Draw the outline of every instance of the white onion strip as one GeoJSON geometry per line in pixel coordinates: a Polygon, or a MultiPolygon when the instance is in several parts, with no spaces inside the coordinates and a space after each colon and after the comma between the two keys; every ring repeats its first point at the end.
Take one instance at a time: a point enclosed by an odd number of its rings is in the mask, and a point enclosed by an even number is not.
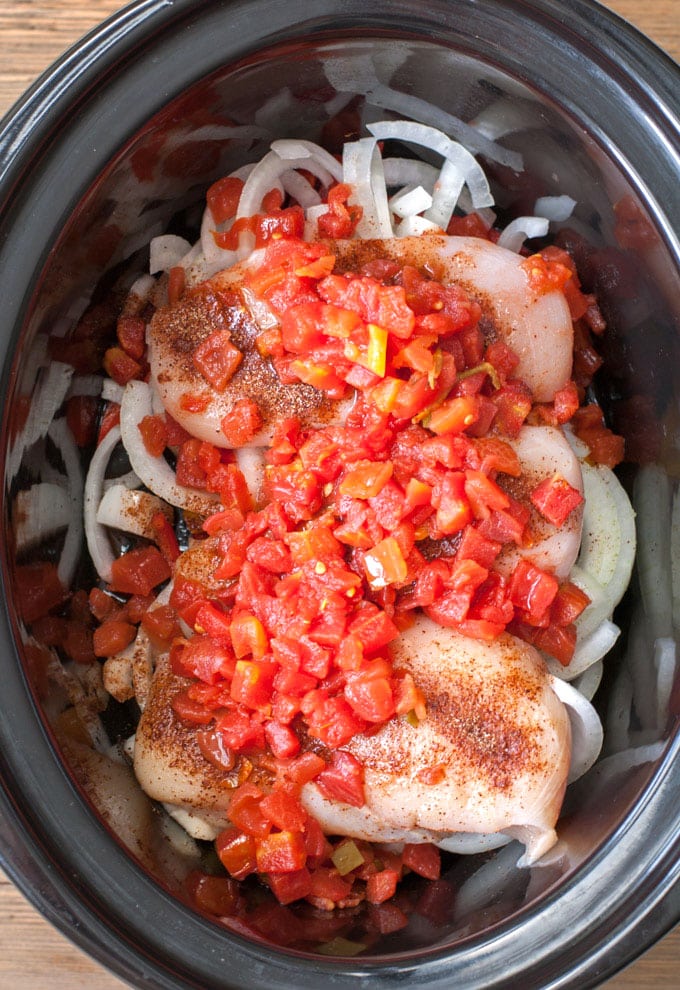
{"type": "Polygon", "coordinates": [[[672,636],[671,544],[671,497],[670,480],[663,468],[655,464],[642,466],[634,481],[633,498],[639,527],[637,569],[641,594],[653,639],[672,636]]]}
{"type": "Polygon", "coordinates": [[[52,482],[43,482],[32,485],[29,489],[19,491],[16,497],[13,515],[13,522],[17,551],[21,552],[40,543],[68,526],[71,514],[68,494],[63,485],[52,482]]]}
{"type": "Polygon", "coordinates": [[[383,159],[383,168],[387,187],[421,186],[431,193],[438,178],[440,171],[428,163],[413,159],[391,157],[383,159]]]}
{"type": "Polygon", "coordinates": [[[150,260],[149,265],[149,274],[153,275],[163,272],[167,272],[172,268],[180,264],[187,252],[191,250],[191,244],[185,239],[176,235],[166,234],[152,238],[149,247],[150,260]]]}
{"type": "Polygon", "coordinates": [[[448,137],[444,132],[429,126],[408,121],[382,121],[367,125],[367,129],[378,140],[394,139],[428,148],[437,152],[460,169],[464,176],[475,208],[494,206],[494,201],[486,175],[480,165],[468,150],[448,137]]]}
{"type": "Polygon", "coordinates": [[[534,215],[544,217],[550,221],[559,222],[566,221],[571,216],[576,205],[576,200],[567,195],[559,195],[557,196],[549,196],[539,197],[534,204],[534,215]]]}
{"type": "Polygon", "coordinates": [[[361,206],[362,215],[356,227],[356,236],[360,238],[373,238],[386,239],[393,236],[393,232],[387,195],[387,190],[381,155],[375,138],[364,138],[358,141],[346,143],[343,150],[343,181],[352,187],[352,193],[349,199],[350,204],[361,206]]]}
{"type": "Polygon", "coordinates": [[[85,535],[89,553],[96,570],[102,580],[108,583],[111,579],[111,567],[115,558],[104,526],[97,521],[97,512],[102,496],[105,472],[112,453],[121,438],[120,426],[115,426],[105,436],[94,453],[89,467],[85,484],[84,512],[85,535]]]}
{"type": "Polygon", "coordinates": [[[592,705],[579,691],[559,678],[553,677],[551,681],[552,689],[568,710],[571,726],[572,735],[571,758],[568,781],[570,783],[582,776],[593,766],[602,749],[604,734],[600,718],[592,705]]]}
{"type": "Polygon", "coordinates": [[[383,108],[432,126],[447,134],[451,134],[467,148],[501,164],[506,165],[516,171],[523,171],[522,156],[517,152],[503,147],[476,128],[436,106],[417,97],[397,91],[379,83],[370,89],[368,97],[375,106],[383,108]]]}
{"type": "Polygon", "coordinates": [[[71,514],[58,566],[58,575],[65,588],[71,587],[82,549],[83,527],[83,476],[78,448],[65,418],[54,420],[47,433],[57,447],[64,463],[67,476],[67,490],[71,514]]]}
{"type": "Polygon", "coordinates": [[[155,535],[151,520],[158,512],[162,512],[167,518],[172,518],[166,503],[150,492],[131,490],[124,485],[117,484],[108,488],[97,509],[96,518],[99,524],[153,540],[155,535]]]}
{"type": "Polygon", "coordinates": [[[74,371],[73,366],[54,360],[46,367],[41,367],[34,371],[37,383],[32,395],[30,413],[25,423],[19,432],[8,458],[8,477],[13,478],[19,470],[23,453],[37,441],[46,436],[57,412],[68,392],[74,371]]]}
{"type": "Polygon", "coordinates": [[[133,469],[147,488],[170,504],[201,515],[207,515],[213,512],[218,504],[215,496],[177,484],[174,472],[162,456],[154,457],[146,450],[138,427],[143,418],[153,414],[153,397],[151,387],[145,382],[134,380],[127,383],[121,405],[120,425],[122,441],[128,454],[133,469]]]}
{"type": "Polygon", "coordinates": [[[498,245],[512,251],[518,252],[526,239],[545,236],[549,229],[549,223],[547,219],[539,216],[523,216],[512,220],[502,232],[498,240],[498,245]]]}

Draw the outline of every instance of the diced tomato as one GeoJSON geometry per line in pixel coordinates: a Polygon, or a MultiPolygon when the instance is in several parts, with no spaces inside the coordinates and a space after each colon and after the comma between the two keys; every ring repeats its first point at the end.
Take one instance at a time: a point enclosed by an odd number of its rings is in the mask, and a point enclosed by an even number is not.
{"type": "Polygon", "coordinates": [[[181,719],[195,725],[208,725],[213,721],[214,713],[199,701],[195,701],[190,695],[187,689],[180,691],[172,698],[171,705],[174,713],[181,719]]]}
{"type": "Polygon", "coordinates": [[[366,897],[369,903],[374,904],[381,904],[393,897],[396,892],[397,884],[400,878],[400,874],[396,871],[391,869],[385,869],[372,875],[368,879],[366,889],[366,897]]]}
{"type": "Polygon", "coordinates": [[[267,742],[272,752],[277,759],[285,759],[293,757],[297,755],[300,749],[300,742],[298,737],[294,730],[288,725],[278,721],[273,720],[266,723],[264,731],[267,742]]]}
{"type": "Polygon", "coordinates": [[[429,880],[436,880],[440,877],[441,865],[441,854],[439,849],[431,843],[405,843],[402,852],[403,865],[429,880]]]}
{"type": "Polygon", "coordinates": [[[615,467],[623,460],[625,444],[623,437],[616,435],[605,426],[603,414],[599,406],[591,404],[577,410],[571,421],[575,433],[590,449],[589,460],[597,464],[601,464],[611,468],[615,467]]]}
{"type": "Polygon", "coordinates": [[[571,278],[572,274],[571,268],[558,261],[546,258],[539,254],[534,254],[522,261],[522,266],[526,272],[529,285],[535,292],[542,294],[562,290],[567,281],[571,278]]]}
{"type": "Polygon", "coordinates": [[[116,329],[117,338],[121,347],[129,356],[139,362],[144,356],[146,347],[145,342],[146,324],[140,316],[128,315],[121,315],[118,319],[116,329]]]}
{"type": "Polygon", "coordinates": [[[429,429],[435,434],[460,433],[472,426],[477,422],[480,412],[479,401],[476,396],[459,396],[448,400],[432,411],[425,421],[429,429]]]}
{"type": "Polygon", "coordinates": [[[110,585],[112,590],[124,593],[146,595],[150,594],[158,585],[170,578],[171,572],[169,564],[157,548],[149,546],[131,550],[114,561],[111,568],[112,575],[110,585]]]}
{"type": "Polygon", "coordinates": [[[282,769],[282,774],[287,781],[302,786],[314,779],[326,768],[326,761],[320,756],[312,751],[308,751],[293,760],[282,769]]]}
{"type": "Polygon", "coordinates": [[[72,396],[67,400],[66,409],[66,420],[77,446],[83,448],[91,445],[95,442],[97,435],[97,420],[99,401],[95,396],[72,396]]]}
{"type": "Polygon", "coordinates": [[[560,585],[559,589],[550,609],[550,616],[551,622],[559,626],[564,626],[573,623],[590,603],[588,595],[572,582],[567,581],[560,585]]]}
{"type": "Polygon", "coordinates": [[[554,576],[540,569],[523,558],[518,562],[511,576],[509,587],[509,597],[513,604],[529,617],[535,625],[545,614],[555,599],[558,589],[558,583],[554,576]]]}
{"type": "Polygon", "coordinates": [[[15,570],[15,583],[17,594],[18,611],[24,622],[29,625],[38,619],[48,614],[51,610],[65,601],[67,594],[60,580],[56,565],[49,563],[37,563],[19,566],[15,570]]]}
{"type": "Polygon", "coordinates": [[[223,771],[229,771],[233,769],[236,763],[236,754],[226,746],[223,735],[213,727],[196,731],[195,737],[199,748],[204,757],[214,766],[223,771]]]}
{"type": "Polygon", "coordinates": [[[103,366],[106,374],[120,385],[125,385],[131,380],[139,378],[142,372],[142,366],[119,347],[111,347],[106,352],[103,359],[103,366]]]}
{"type": "Polygon", "coordinates": [[[308,820],[308,815],[298,799],[291,794],[278,788],[264,797],[260,804],[261,811],[272,823],[275,827],[281,830],[291,830],[295,832],[303,832],[308,820]]]}
{"type": "Polygon", "coordinates": [[[262,427],[262,415],[256,402],[249,398],[245,397],[238,400],[232,408],[222,419],[220,425],[223,433],[229,444],[235,447],[240,447],[250,442],[262,427]]]}
{"type": "Polygon", "coordinates": [[[237,709],[227,710],[218,716],[215,729],[222,734],[225,746],[238,752],[247,751],[251,749],[263,749],[265,742],[265,737],[260,715],[256,713],[254,717],[250,717],[252,713],[246,713],[243,709],[237,709]]]}
{"type": "Polygon", "coordinates": [[[559,474],[555,474],[544,480],[530,492],[530,501],[546,519],[557,527],[562,527],[573,510],[583,503],[583,495],[559,474]]]}
{"type": "Polygon", "coordinates": [[[538,649],[547,653],[555,658],[563,666],[568,666],[573,656],[576,644],[577,633],[576,626],[572,624],[561,626],[550,624],[546,627],[533,629],[529,632],[526,626],[522,627],[521,632],[528,641],[538,649]]]}
{"type": "Polygon", "coordinates": [[[133,625],[124,621],[115,619],[109,619],[104,622],[94,631],[93,646],[95,655],[101,657],[107,657],[116,655],[124,649],[134,640],[137,630],[133,625]]]}
{"type": "Polygon", "coordinates": [[[364,769],[357,759],[349,752],[342,750],[335,750],[332,755],[329,764],[314,778],[317,786],[325,796],[331,800],[337,800],[355,807],[361,807],[365,803],[364,780],[364,769]]]}
{"type": "Polygon", "coordinates": [[[361,643],[365,654],[370,654],[382,649],[395,639],[399,634],[398,628],[384,611],[371,604],[367,603],[355,613],[349,624],[348,633],[358,639],[361,643]]]}
{"type": "Polygon", "coordinates": [[[205,339],[194,351],[192,357],[195,366],[208,383],[218,392],[223,392],[239,366],[243,357],[242,352],[231,342],[229,332],[225,330],[217,330],[205,339]]]}
{"type": "Polygon", "coordinates": [[[306,867],[302,868],[294,872],[280,873],[272,873],[268,875],[267,880],[272,891],[281,904],[288,904],[306,897],[311,893],[312,883],[310,871],[306,867]]]}
{"type": "Polygon", "coordinates": [[[462,472],[449,471],[435,487],[433,491],[432,502],[436,509],[435,519],[437,528],[442,534],[450,535],[461,531],[473,519],[472,510],[465,489],[466,475],[462,472]]]}
{"type": "Polygon", "coordinates": [[[245,834],[236,828],[231,828],[220,833],[215,842],[216,851],[220,860],[231,876],[239,881],[257,870],[256,853],[256,843],[253,836],[245,834]]]}
{"type": "Polygon", "coordinates": [[[174,671],[183,676],[189,676],[210,684],[217,684],[225,677],[229,676],[233,673],[234,665],[233,656],[227,647],[204,635],[193,635],[191,639],[175,646],[171,652],[171,661],[174,671]]]}
{"type": "Polygon", "coordinates": [[[218,180],[209,187],[206,196],[208,206],[216,225],[221,224],[236,214],[244,183],[242,179],[236,177],[228,176],[218,180]]]}
{"type": "Polygon", "coordinates": [[[160,457],[163,453],[167,444],[167,431],[164,419],[160,416],[152,415],[154,416],[146,416],[139,422],[138,427],[141,434],[144,445],[149,454],[154,457],[160,457]]]}
{"type": "Polygon", "coordinates": [[[357,205],[348,205],[348,201],[352,191],[350,185],[339,183],[329,189],[327,197],[329,210],[320,216],[317,221],[319,236],[335,239],[346,238],[351,238],[363,214],[362,208],[357,205]]]}
{"type": "Polygon", "coordinates": [[[239,887],[232,878],[213,876],[194,870],[186,879],[185,884],[189,896],[198,909],[215,916],[220,917],[233,914],[240,902],[240,894],[239,887]]]}
{"type": "Polygon", "coordinates": [[[231,683],[231,697],[235,702],[253,710],[270,711],[271,707],[271,697],[275,672],[275,668],[273,664],[261,661],[237,659],[231,683]]]}
{"type": "Polygon", "coordinates": [[[380,661],[374,661],[362,669],[356,672],[348,672],[344,692],[345,697],[358,715],[369,722],[381,723],[389,719],[395,712],[394,700],[389,677],[389,666],[380,661]]]}
{"type": "Polygon", "coordinates": [[[299,831],[287,831],[272,832],[257,842],[256,847],[256,860],[258,872],[263,873],[294,873],[304,868],[307,857],[303,834],[299,831]]]}
{"type": "Polygon", "coordinates": [[[261,621],[251,613],[242,612],[232,616],[230,631],[231,640],[236,657],[240,659],[250,654],[256,659],[260,659],[265,656],[269,648],[269,644],[267,634],[261,621]]]}

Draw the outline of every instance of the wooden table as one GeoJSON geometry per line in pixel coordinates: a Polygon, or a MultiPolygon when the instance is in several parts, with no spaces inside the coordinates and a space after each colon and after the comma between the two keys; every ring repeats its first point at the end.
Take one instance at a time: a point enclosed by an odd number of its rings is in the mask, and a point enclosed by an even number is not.
{"type": "MultiPolygon", "coordinates": [[[[54,929],[33,909],[0,871],[0,990],[85,990],[94,986],[99,990],[122,990],[124,984],[92,961],[54,929]]],[[[40,73],[72,43],[108,16],[125,6],[118,0],[0,0],[0,114],[4,113],[40,73]]],[[[680,929],[676,929],[630,968],[606,983],[606,990],[669,990],[680,987],[680,929]]],[[[680,0],[608,0],[606,5],[633,23],[675,58],[680,61],[680,0]]]]}

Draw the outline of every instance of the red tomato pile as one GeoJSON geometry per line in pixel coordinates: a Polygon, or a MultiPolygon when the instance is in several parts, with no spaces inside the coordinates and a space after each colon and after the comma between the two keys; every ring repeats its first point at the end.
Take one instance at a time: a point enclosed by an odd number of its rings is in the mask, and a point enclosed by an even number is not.
{"type": "MultiPolygon", "coordinates": [[[[500,340],[486,345],[479,325],[480,308],[462,289],[376,256],[349,272],[339,271],[328,244],[303,242],[299,213],[272,202],[268,213],[245,224],[265,248],[264,263],[247,276],[249,289],[275,312],[279,325],[260,334],[255,343],[284,383],[303,382],[353,405],[343,420],[306,430],[296,418],[280,422],[266,455],[265,498],[257,507],[231,453],[189,436],[167,416],[149,416],[139,425],[145,445],[155,457],[174,446],[178,483],[218,494],[223,507],[201,526],[216,552],[217,568],[205,583],[177,572],[168,606],[150,607],[154,589],[170,577],[180,553],[173,530],[162,512],[154,522],[155,544],[135,548],[115,562],[110,590],[129,597],[125,605],[94,588],[88,602],[98,628],[86,620],[87,658],[113,656],[133,640],[140,622],[157,648],[167,650],[181,687],[171,703],[177,717],[195,726],[198,745],[208,761],[227,772],[256,764],[258,785],[241,773],[230,804],[230,826],[216,841],[217,854],[233,879],[261,875],[283,905],[303,897],[316,906],[384,905],[409,870],[433,880],[439,875],[439,853],[433,846],[406,846],[400,855],[346,839],[331,844],[300,802],[301,788],[312,779],[327,798],[359,807],[364,803],[364,768],[345,747],[357,733],[373,732],[395,715],[417,721],[427,716],[424,698],[409,672],[394,668],[389,646],[420,608],[437,622],[472,637],[490,641],[507,629],[568,664],[576,641],[574,621],[589,601],[579,589],[524,560],[506,578],[494,567],[504,547],[530,545],[534,513],[560,528],[583,499],[562,477],[548,477],[518,499],[509,490],[523,472],[511,442],[526,422],[558,425],[578,417],[605,459],[618,456],[596,406],[579,409],[583,377],[565,384],[551,404],[535,404],[528,385],[514,377],[518,357],[500,340]],[[194,631],[182,637],[180,619],[194,631]]],[[[594,305],[581,294],[570,257],[561,251],[527,258],[527,278],[540,292],[563,286],[575,319],[594,305]]],[[[104,367],[120,383],[147,375],[143,319],[123,317],[118,321],[117,344],[104,353],[104,367]]],[[[224,392],[242,357],[225,332],[215,332],[193,354],[194,365],[213,389],[224,392]]],[[[195,874],[190,885],[194,901],[214,914],[239,915],[240,894],[230,881],[195,874]]],[[[62,591],[27,570],[22,584],[26,619],[39,620],[65,600],[62,591]]],[[[232,445],[246,444],[262,426],[257,404],[243,397],[221,426],[232,445]]],[[[359,217],[347,205],[347,188],[331,190],[326,236],[349,237],[359,217]]],[[[97,432],[92,403],[68,408],[74,435],[85,446],[97,432]]],[[[240,190],[227,180],[211,189],[213,214],[231,216],[240,190]]],[[[582,370],[596,365],[587,328],[577,338],[582,370]]],[[[398,910],[377,925],[383,932],[406,925],[406,915],[398,910]]],[[[71,618],[49,634],[63,645],[73,633],[71,618]]],[[[109,403],[99,440],[116,420],[119,407],[109,403]]],[[[183,280],[171,279],[170,304],[187,292],[183,280]]],[[[199,413],[196,396],[185,395],[183,407],[199,413]]]]}

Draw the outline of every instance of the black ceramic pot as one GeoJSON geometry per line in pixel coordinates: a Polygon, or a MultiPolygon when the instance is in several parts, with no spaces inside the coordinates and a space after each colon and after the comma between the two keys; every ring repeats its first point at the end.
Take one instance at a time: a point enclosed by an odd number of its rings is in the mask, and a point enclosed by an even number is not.
{"type": "MultiPolygon", "coordinates": [[[[454,895],[440,914],[381,941],[371,955],[337,959],[286,951],[227,931],[185,906],[135,861],[99,819],[58,752],[21,644],[21,626],[13,605],[11,498],[22,461],[15,441],[31,395],[37,342],[87,298],[106,270],[130,257],[178,211],[196,202],[211,180],[248,158],[249,146],[210,129],[206,120],[272,127],[281,136],[320,135],[339,75],[362,92],[356,66],[367,53],[392,86],[468,120],[493,104],[501,121],[508,105],[522,106],[521,119],[502,142],[525,156],[527,188],[500,169],[495,176],[507,215],[520,212],[526,192],[568,193],[579,201],[579,234],[601,261],[586,273],[611,325],[600,396],[621,431],[639,448],[640,415],[646,416],[645,450],[637,455],[673,477],[678,467],[680,244],[678,68],[651,44],[594,2],[550,0],[317,0],[307,3],[273,0],[139,0],[93,33],[50,70],[5,120],[0,133],[0,284],[4,408],[2,447],[5,469],[2,564],[5,606],[2,618],[3,663],[0,732],[0,845],[4,868],[44,915],[86,951],[134,986],[163,988],[388,987],[592,987],[638,955],[680,918],[680,741],[676,717],[651,741],[641,736],[632,756],[594,769],[569,792],[560,826],[559,854],[529,870],[518,871],[502,850],[483,860],[454,860],[445,877],[454,895]],[[626,195],[636,201],[652,231],[651,247],[617,246],[613,205],[626,195]]],[[[625,644],[614,653],[596,702],[605,719],[639,612],[634,588],[619,609],[625,644]]]]}

